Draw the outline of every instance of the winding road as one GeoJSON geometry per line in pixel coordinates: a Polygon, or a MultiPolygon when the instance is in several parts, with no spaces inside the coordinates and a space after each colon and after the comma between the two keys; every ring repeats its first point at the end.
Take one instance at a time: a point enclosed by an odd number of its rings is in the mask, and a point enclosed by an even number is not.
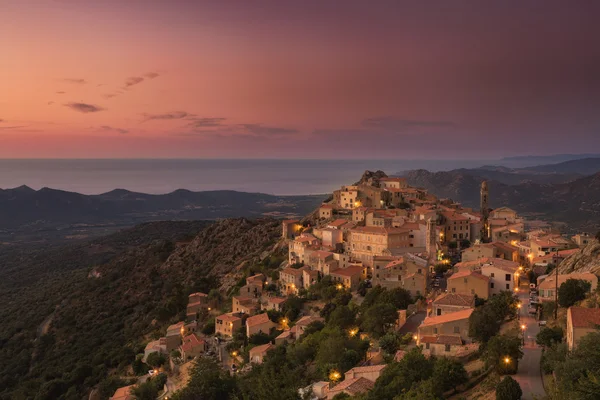
{"type": "Polygon", "coordinates": [[[520,324],[526,325],[525,336],[525,344],[523,348],[524,357],[519,361],[518,373],[512,377],[520,384],[523,394],[522,400],[539,400],[545,398],[546,394],[543,384],[540,362],[541,362],[542,349],[535,343],[535,339],[540,330],[538,323],[535,318],[529,315],[527,311],[529,301],[528,288],[523,285],[520,289],[519,297],[523,306],[519,311],[520,324]]]}

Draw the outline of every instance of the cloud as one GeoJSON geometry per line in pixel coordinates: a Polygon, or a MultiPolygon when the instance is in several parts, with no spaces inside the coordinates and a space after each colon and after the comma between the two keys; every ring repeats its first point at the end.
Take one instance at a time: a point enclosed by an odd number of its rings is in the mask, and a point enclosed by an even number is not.
{"type": "Polygon", "coordinates": [[[146,113],[142,114],[144,118],[144,121],[155,120],[174,120],[181,119],[189,117],[195,117],[195,115],[184,111],[176,111],[162,114],[148,114],[146,113]]]}
{"type": "Polygon", "coordinates": [[[144,78],[145,77],[149,79],[153,79],[161,75],[155,72],[149,72],[151,73],[144,74],[144,78]]]}
{"type": "Polygon", "coordinates": [[[422,120],[401,119],[388,116],[384,116],[382,117],[375,117],[364,119],[361,124],[363,126],[369,128],[381,129],[402,132],[412,129],[419,128],[451,128],[455,127],[455,123],[448,121],[422,120]]]}
{"type": "Polygon", "coordinates": [[[61,81],[63,81],[68,83],[77,84],[85,84],[88,82],[84,79],[80,79],[66,78],[61,81]]]}
{"type": "Polygon", "coordinates": [[[62,91],[58,91],[54,93],[58,94],[62,94],[60,95],[65,94],[67,93],[63,91],[62,91]]]}
{"type": "Polygon", "coordinates": [[[64,104],[64,106],[68,107],[75,111],[83,113],[92,113],[101,111],[105,110],[104,108],[94,105],[83,103],[66,103],[68,104],[64,104]]]}
{"type": "Polygon", "coordinates": [[[293,129],[281,127],[264,126],[261,124],[241,124],[240,126],[244,128],[247,131],[255,135],[259,136],[268,135],[266,136],[275,135],[284,135],[295,134],[299,132],[297,129],[293,129]]]}
{"type": "Polygon", "coordinates": [[[121,134],[125,134],[129,131],[124,129],[112,127],[110,126],[105,125],[100,127],[100,129],[104,131],[115,131],[121,134]]]}
{"type": "Polygon", "coordinates": [[[125,87],[128,87],[133,86],[140,83],[144,81],[144,78],[142,77],[130,77],[126,79],[125,83],[125,87]]]}
{"type": "Polygon", "coordinates": [[[17,129],[26,127],[28,126],[2,126],[1,128],[0,126],[0,130],[4,130],[17,129]]]}
{"type": "Polygon", "coordinates": [[[109,93],[107,94],[103,94],[102,96],[107,99],[109,99],[117,96],[119,94],[113,93],[109,93]]]}
{"type": "Polygon", "coordinates": [[[54,101],[50,101],[46,104],[49,105],[55,104],[54,103],[54,101]]]}
{"type": "Polygon", "coordinates": [[[5,120],[1,119],[0,118],[0,122],[3,122],[5,120]]]}
{"type": "Polygon", "coordinates": [[[223,126],[223,122],[227,119],[225,118],[218,118],[207,117],[203,118],[191,118],[192,122],[188,125],[195,128],[200,128],[219,127],[223,126]]]}

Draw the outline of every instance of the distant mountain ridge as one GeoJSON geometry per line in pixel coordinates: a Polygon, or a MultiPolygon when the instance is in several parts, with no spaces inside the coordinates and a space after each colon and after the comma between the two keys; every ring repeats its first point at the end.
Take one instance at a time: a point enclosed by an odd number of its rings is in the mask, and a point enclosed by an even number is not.
{"type": "Polygon", "coordinates": [[[251,193],[226,190],[197,192],[181,189],[167,194],[157,195],[132,192],[124,189],[118,189],[99,195],[89,195],[47,188],[43,188],[37,191],[25,186],[16,188],[0,190],[0,240],[10,240],[15,231],[28,233],[66,229],[85,234],[91,226],[111,226],[122,227],[155,220],[183,220],[218,219],[236,217],[298,217],[307,214],[320,204],[325,197],[317,195],[299,196],[279,196],[260,193],[251,193]]]}
{"type": "Polygon", "coordinates": [[[594,232],[600,228],[600,173],[580,178],[569,182],[546,184],[535,183],[530,181],[512,185],[489,179],[459,170],[433,173],[425,170],[408,171],[405,175],[410,185],[424,188],[439,197],[452,199],[470,207],[479,208],[479,190],[482,180],[489,180],[491,207],[507,206],[521,213],[559,223],[563,223],[573,230],[582,230],[594,232]]]}

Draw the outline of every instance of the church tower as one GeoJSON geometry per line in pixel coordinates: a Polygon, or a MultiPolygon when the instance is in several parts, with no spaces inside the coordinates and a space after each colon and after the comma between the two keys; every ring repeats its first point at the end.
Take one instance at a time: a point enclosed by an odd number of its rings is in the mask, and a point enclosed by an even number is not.
{"type": "Polygon", "coordinates": [[[489,191],[487,181],[483,181],[481,184],[480,195],[480,210],[482,217],[481,224],[482,222],[481,232],[480,236],[481,241],[485,243],[489,241],[489,191]]]}
{"type": "Polygon", "coordinates": [[[437,248],[436,244],[437,240],[436,228],[436,224],[435,219],[431,218],[427,220],[426,241],[426,251],[431,259],[436,256],[437,248]]]}

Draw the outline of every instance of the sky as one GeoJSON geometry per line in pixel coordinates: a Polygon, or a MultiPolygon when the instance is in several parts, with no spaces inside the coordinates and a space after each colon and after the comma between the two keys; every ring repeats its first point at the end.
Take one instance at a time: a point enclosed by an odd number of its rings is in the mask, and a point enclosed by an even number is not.
{"type": "Polygon", "coordinates": [[[0,158],[366,158],[478,159],[527,154],[584,153],[600,148],[600,1],[479,1],[457,1],[201,0],[0,0],[0,158]]]}

